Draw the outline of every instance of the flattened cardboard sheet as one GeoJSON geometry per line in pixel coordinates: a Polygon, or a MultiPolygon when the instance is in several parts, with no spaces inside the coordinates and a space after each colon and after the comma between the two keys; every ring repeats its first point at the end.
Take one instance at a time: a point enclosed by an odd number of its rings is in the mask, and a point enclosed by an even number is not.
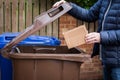
{"type": "Polygon", "coordinates": [[[80,26],[70,30],[63,33],[63,35],[65,39],[66,45],[67,43],[68,48],[71,48],[79,46],[83,44],[85,44],[85,35],[89,33],[88,32],[85,26],[86,25],[82,25],[80,26]]]}

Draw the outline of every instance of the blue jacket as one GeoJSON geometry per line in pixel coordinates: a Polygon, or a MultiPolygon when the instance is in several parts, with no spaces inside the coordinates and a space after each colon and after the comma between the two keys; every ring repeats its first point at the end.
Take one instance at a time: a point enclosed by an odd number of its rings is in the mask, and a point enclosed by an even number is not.
{"type": "Polygon", "coordinates": [[[88,22],[92,22],[98,20],[98,32],[99,32],[101,37],[101,41],[100,44],[98,43],[95,44],[94,47],[92,55],[92,57],[100,53],[100,56],[103,64],[106,65],[113,67],[120,67],[120,0],[99,0],[88,10],[87,10],[83,8],[72,3],[69,4],[71,4],[73,8],[68,13],[78,19],[83,20],[88,22]]]}

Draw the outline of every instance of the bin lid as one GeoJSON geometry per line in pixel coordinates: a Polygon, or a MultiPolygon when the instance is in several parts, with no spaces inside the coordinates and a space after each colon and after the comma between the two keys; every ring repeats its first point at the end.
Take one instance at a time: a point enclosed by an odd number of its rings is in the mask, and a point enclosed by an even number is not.
{"type": "Polygon", "coordinates": [[[56,60],[62,60],[73,61],[80,62],[91,61],[90,55],[86,54],[41,54],[37,53],[39,54],[25,53],[19,53],[17,54],[9,54],[9,57],[12,59],[18,59],[22,60],[20,59],[27,60],[25,59],[34,60],[32,59],[37,60],[45,59],[48,60],[50,59],[51,61],[51,59],[56,60]]]}
{"type": "Polygon", "coordinates": [[[52,22],[61,16],[66,13],[73,8],[72,7],[69,3],[65,2],[67,3],[62,4],[56,8],[52,8],[47,11],[43,13],[39,16],[35,18],[33,25],[30,26],[20,34],[11,41],[6,45],[5,46],[2,50],[2,54],[3,53],[7,51],[9,52],[12,48],[14,46],[24,39],[31,35],[43,27],[52,22]]]}

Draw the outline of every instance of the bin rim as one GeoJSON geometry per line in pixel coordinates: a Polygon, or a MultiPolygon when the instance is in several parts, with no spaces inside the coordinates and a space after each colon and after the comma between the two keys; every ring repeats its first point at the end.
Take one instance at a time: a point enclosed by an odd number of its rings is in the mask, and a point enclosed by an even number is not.
{"type": "Polygon", "coordinates": [[[35,53],[36,54],[30,53],[16,53],[14,54],[8,54],[9,58],[12,59],[17,59],[17,60],[21,59],[26,60],[30,60],[35,59],[33,60],[45,59],[50,60],[48,59],[53,60],[63,60],[72,61],[79,62],[83,62],[91,60],[90,55],[81,53],[82,54],[43,54],[37,53],[39,54],[35,53]]]}

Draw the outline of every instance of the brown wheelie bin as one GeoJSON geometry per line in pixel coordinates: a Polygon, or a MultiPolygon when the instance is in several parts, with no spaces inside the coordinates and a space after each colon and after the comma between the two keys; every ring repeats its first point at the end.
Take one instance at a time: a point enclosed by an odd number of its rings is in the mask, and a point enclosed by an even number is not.
{"type": "Polygon", "coordinates": [[[13,72],[14,76],[14,80],[79,80],[80,78],[80,67],[83,62],[90,59],[89,55],[81,53],[75,49],[69,49],[65,46],[18,46],[16,52],[13,54],[9,54],[9,57],[12,59],[13,63],[13,67],[14,71],[13,72]]]}

